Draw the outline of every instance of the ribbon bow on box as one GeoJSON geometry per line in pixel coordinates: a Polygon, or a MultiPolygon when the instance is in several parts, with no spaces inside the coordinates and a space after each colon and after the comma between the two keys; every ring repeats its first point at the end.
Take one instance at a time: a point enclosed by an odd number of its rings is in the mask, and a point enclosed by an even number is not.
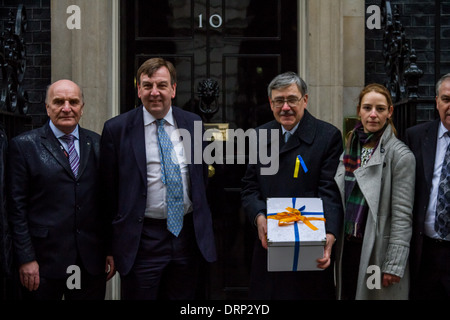
{"type": "Polygon", "coordinates": [[[312,221],[314,220],[325,221],[325,218],[310,217],[306,217],[301,214],[301,211],[305,209],[305,205],[299,209],[297,209],[290,207],[285,208],[288,211],[281,212],[274,215],[268,215],[267,218],[272,219],[278,220],[278,226],[285,226],[298,221],[302,222],[314,231],[319,229],[312,224],[311,224],[310,220],[312,221]]]}
{"type": "MultiPolygon", "coordinates": [[[[269,241],[269,251],[275,253],[278,246],[288,248],[292,247],[292,267],[284,265],[280,268],[276,267],[271,271],[297,271],[305,266],[309,264],[314,264],[315,259],[310,263],[308,254],[311,254],[311,248],[324,246],[325,234],[322,239],[322,233],[323,229],[315,226],[310,222],[314,220],[325,221],[322,203],[317,202],[321,200],[317,198],[292,198],[292,205],[290,206],[286,203],[284,198],[280,199],[274,199],[268,199],[268,211],[273,213],[267,213],[267,219],[278,220],[277,226],[272,222],[268,228],[278,228],[278,231],[274,230],[272,237],[269,241]],[[301,261],[300,256],[300,240],[301,236],[304,244],[309,247],[306,254],[303,259],[307,259],[301,261]],[[294,238],[282,232],[279,228],[289,227],[292,226],[294,238]],[[294,209],[298,206],[296,204],[297,199],[307,202],[303,205],[298,209],[294,209]],[[274,211],[287,205],[288,205],[283,212],[274,211]],[[301,222],[309,228],[300,228],[300,222],[301,222]],[[304,212],[307,206],[310,212],[304,212]],[[282,243],[280,246],[276,243],[282,243]]],[[[320,256],[319,252],[315,251],[314,255],[320,256]]],[[[288,254],[288,260],[290,260],[290,254],[288,254]]],[[[316,268],[307,270],[318,270],[316,268]]],[[[290,228],[285,230],[292,230],[290,228]]],[[[289,264],[291,262],[285,261],[289,264]]]]}

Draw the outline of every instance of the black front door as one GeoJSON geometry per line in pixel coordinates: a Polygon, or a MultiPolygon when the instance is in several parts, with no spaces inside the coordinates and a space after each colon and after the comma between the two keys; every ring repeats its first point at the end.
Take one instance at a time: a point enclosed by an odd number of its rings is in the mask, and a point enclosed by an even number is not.
{"type": "MultiPolygon", "coordinates": [[[[297,0],[185,0],[121,0],[121,56],[121,112],[126,112],[140,104],[136,94],[135,74],[140,64],[149,58],[157,56],[173,61],[178,74],[177,95],[172,104],[201,115],[207,127],[248,130],[273,119],[267,97],[267,85],[274,76],[283,71],[297,71],[297,0]]],[[[245,171],[245,164],[229,164],[213,164],[214,173],[210,178],[208,193],[213,216],[219,259],[209,270],[205,286],[206,297],[213,299],[246,299],[254,234],[241,207],[240,196],[240,181],[245,171]]]]}

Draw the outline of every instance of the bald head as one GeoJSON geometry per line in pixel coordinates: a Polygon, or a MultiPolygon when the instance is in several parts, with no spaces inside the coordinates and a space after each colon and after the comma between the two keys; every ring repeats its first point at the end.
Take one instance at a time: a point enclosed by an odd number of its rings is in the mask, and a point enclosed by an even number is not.
{"type": "Polygon", "coordinates": [[[55,82],[48,87],[46,98],[46,105],[47,113],[51,121],[58,129],[67,134],[71,133],[76,127],[82,115],[84,104],[83,94],[81,89],[77,84],[72,81],[63,79],[55,82]]]}
{"type": "Polygon", "coordinates": [[[74,82],[70,80],[64,79],[56,81],[55,82],[47,86],[46,96],[45,101],[46,104],[48,104],[49,95],[51,90],[56,86],[65,85],[63,84],[69,85],[76,86],[78,89],[80,93],[81,99],[84,105],[84,96],[81,87],[80,87],[74,82]]]}

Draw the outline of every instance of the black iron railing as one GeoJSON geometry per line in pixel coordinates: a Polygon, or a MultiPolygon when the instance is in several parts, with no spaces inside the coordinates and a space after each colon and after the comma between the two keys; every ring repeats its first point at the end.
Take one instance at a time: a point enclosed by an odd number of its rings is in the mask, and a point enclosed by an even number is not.
{"type": "Polygon", "coordinates": [[[25,9],[23,5],[19,5],[15,16],[12,10],[10,10],[10,17],[6,27],[0,38],[0,53],[1,83],[0,109],[15,113],[17,111],[22,114],[27,114],[27,94],[22,85],[26,67],[26,49],[24,36],[27,26],[27,19],[25,9]]]}
{"type": "Polygon", "coordinates": [[[385,68],[387,76],[387,81],[384,85],[390,90],[394,105],[394,113],[393,120],[400,138],[402,138],[407,127],[417,124],[417,107],[419,103],[430,103],[429,99],[420,99],[418,92],[419,90],[419,80],[423,75],[423,71],[417,66],[416,62],[417,58],[415,52],[406,36],[404,28],[400,20],[400,12],[398,6],[392,6],[390,0],[382,0],[382,7],[383,45],[383,56],[385,60],[385,68]]]}
{"type": "Polygon", "coordinates": [[[25,7],[21,4],[19,4],[16,12],[9,10],[9,18],[3,31],[0,36],[0,123],[5,127],[6,135],[10,138],[25,130],[27,125],[32,120],[26,117],[28,109],[28,94],[24,89],[23,84],[26,68],[26,47],[24,35],[27,28],[27,17],[25,7]]]}

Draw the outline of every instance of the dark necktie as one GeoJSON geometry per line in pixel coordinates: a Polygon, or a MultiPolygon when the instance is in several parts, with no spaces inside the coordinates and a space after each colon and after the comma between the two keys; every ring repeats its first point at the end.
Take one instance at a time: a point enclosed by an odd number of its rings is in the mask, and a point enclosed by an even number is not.
{"type": "Polygon", "coordinates": [[[70,165],[75,177],[77,176],[80,162],[79,156],[75,148],[74,141],[75,137],[71,134],[69,135],[65,135],[60,138],[66,141],[68,145],[69,157],[69,161],[70,165]]]}
{"type": "Polygon", "coordinates": [[[446,151],[442,167],[438,191],[437,204],[436,208],[435,231],[444,239],[450,232],[450,144],[449,144],[446,151]]]}
{"type": "Polygon", "coordinates": [[[182,228],[184,211],[183,190],[180,167],[177,159],[173,145],[164,127],[165,119],[161,119],[157,120],[158,130],[158,137],[161,165],[161,177],[162,181],[166,186],[167,193],[166,198],[168,209],[168,213],[167,224],[168,230],[176,236],[178,236],[182,228]]]}

